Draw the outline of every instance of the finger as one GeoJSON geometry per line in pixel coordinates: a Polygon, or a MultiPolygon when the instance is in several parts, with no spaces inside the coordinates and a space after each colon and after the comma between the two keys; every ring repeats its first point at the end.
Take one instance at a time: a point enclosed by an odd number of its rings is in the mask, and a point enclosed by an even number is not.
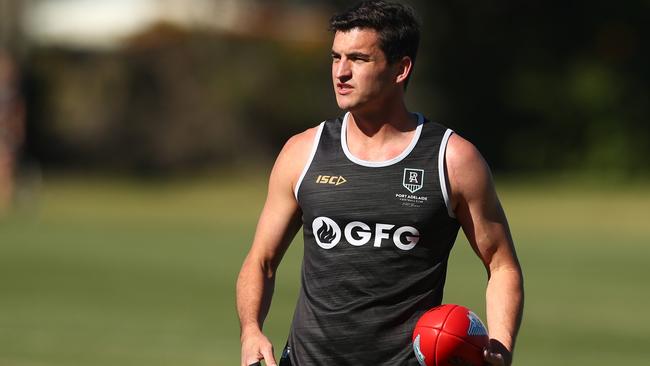
{"type": "Polygon", "coordinates": [[[277,366],[277,364],[274,358],[273,351],[273,347],[271,346],[269,347],[263,347],[261,351],[267,366],[277,366]]]}
{"type": "Polygon", "coordinates": [[[258,357],[247,357],[242,359],[242,366],[261,366],[261,362],[260,361],[263,357],[261,353],[258,353],[258,357]]]}
{"type": "Polygon", "coordinates": [[[252,361],[242,362],[242,366],[261,366],[261,362],[258,360],[254,360],[252,361]]]}
{"type": "Polygon", "coordinates": [[[488,350],[489,349],[484,349],[484,357],[485,361],[489,363],[491,365],[496,365],[498,366],[505,365],[504,359],[502,355],[498,353],[493,353],[488,350]]]}

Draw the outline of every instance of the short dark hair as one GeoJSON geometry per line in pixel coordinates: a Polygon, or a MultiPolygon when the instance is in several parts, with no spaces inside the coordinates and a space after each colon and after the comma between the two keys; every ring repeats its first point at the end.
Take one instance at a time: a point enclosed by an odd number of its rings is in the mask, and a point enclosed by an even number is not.
{"type": "Polygon", "coordinates": [[[361,2],[344,12],[334,15],[330,20],[329,30],[335,33],[339,31],[348,31],[355,28],[361,28],[372,29],[378,33],[380,41],[380,48],[384,53],[389,63],[394,63],[407,55],[414,63],[416,58],[420,36],[419,25],[412,8],[406,5],[385,1],[370,1],[361,2]]]}

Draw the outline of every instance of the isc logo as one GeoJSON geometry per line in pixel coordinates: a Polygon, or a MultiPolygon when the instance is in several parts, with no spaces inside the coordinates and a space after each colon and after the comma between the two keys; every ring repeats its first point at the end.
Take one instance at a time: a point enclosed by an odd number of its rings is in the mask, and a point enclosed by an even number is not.
{"type": "Polygon", "coordinates": [[[316,183],[323,184],[328,184],[335,185],[337,186],[346,182],[348,181],[342,176],[319,175],[316,179],[316,183]]]}
{"type": "Polygon", "coordinates": [[[357,246],[362,246],[372,241],[374,247],[381,247],[383,239],[391,239],[395,246],[402,250],[412,250],[419,241],[419,231],[415,227],[407,226],[397,227],[391,224],[376,223],[373,228],[361,221],[354,221],[347,224],[342,232],[341,228],[335,221],[328,217],[322,216],[315,218],[312,224],[313,235],[317,244],[324,249],[330,249],[337,245],[343,236],[350,245],[357,246]]]}

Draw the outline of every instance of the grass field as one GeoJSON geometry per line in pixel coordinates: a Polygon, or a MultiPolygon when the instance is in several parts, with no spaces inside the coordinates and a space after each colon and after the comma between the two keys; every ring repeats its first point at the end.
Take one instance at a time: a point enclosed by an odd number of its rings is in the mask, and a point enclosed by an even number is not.
{"type": "MultiPolygon", "coordinates": [[[[115,180],[46,178],[33,207],[0,222],[0,366],[71,365],[239,365],[239,335],[234,300],[234,281],[250,242],[265,193],[265,179],[257,176],[244,175],[225,180],[207,179],[161,184],[115,180]]],[[[650,362],[649,333],[650,327],[650,292],[646,281],[650,278],[650,186],[594,188],[577,185],[499,183],[501,198],[507,211],[526,279],[526,308],[516,356],[517,365],[611,365],[646,364],[650,362]]],[[[484,317],[485,272],[461,234],[452,255],[445,302],[466,304],[484,317]]],[[[278,349],[284,344],[297,293],[302,241],[295,241],[280,268],[274,302],[265,329],[278,349]]]]}

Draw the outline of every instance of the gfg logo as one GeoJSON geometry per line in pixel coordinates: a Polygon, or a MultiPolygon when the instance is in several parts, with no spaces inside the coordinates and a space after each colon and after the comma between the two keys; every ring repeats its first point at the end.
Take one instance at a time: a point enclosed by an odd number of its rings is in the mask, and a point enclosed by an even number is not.
{"type": "Polygon", "coordinates": [[[354,246],[361,246],[373,241],[373,247],[381,247],[383,239],[391,239],[396,247],[402,250],[411,250],[419,242],[419,232],[415,227],[409,226],[403,226],[393,230],[396,225],[388,224],[376,223],[372,229],[367,223],[359,221],[354,221],[347,224],[342,232],[338,224],[333,220],[324,216],[315,218],[312,224],[312,229],[314,237],[318,245],[324,249],[330,249],[336,246],[340,241],[343,235],[347,242],[354,246]]]}

